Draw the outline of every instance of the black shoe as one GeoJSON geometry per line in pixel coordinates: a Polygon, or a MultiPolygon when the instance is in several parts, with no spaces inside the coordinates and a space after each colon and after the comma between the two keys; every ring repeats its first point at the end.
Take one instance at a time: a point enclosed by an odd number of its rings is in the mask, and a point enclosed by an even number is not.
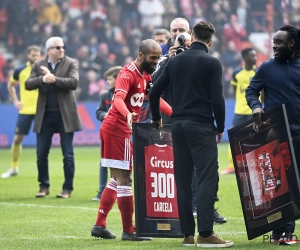
{"type": "Polygon", "coordinates": [[[94,225],[91,231],[91,236],[99,238],[108,239],[115,239],[116,237],[116,235],[112,233],[107,229],[99,226],[94,225]]]}
{"type": "Polygon", "coordinates": [[[214,222],[217,224],[223,224],[227,222],[227,219],[220,215],[217,210],[218,209],[214,208],[214,222]]]}
{"type": "Polygon", "coordinates": [[[98,193],[92,200],[95,201],[100,201],[101,197],[102,194],[99,192],[98,193]]]}
{"type": "Polygon", "coordinates": [[[277,234],[276,235],[273,231],[271,237],[270,241],[271,243],[275,243],[279,241],[277,240],[279,240],[281,235],[277,234]]]}
{"type": "Polygon", "coordinates": [[[278,241],[278,245],[291,245],[296,243],[296,242],[293,237],[293,234],[289,232],[283,232],[280,237],[278,241]]]}
{"type": "Polygon", "coordinates": [[[131,234],[124,232],[122,234],[122,240],[125,241],[152,241],[153,239],[154,238],[146,237],[138,237],[136,236],[136,232],[134,232],[131,234]]]}

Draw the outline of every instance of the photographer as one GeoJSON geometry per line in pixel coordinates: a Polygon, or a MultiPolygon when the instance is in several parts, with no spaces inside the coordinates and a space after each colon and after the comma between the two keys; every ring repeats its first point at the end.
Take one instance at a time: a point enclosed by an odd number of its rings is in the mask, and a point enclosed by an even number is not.
{"type": "Polygon", "coordinates": [[[167,44],[163,44],[161,45],[162,51],[162,55],[165,56],[170,56],[170,57],[175,55],[176,49],[175,41],[176,37],[182,33],[186,33],[190,34],[191,32],[189,24],[189,22],[184,18],[179,17],[174,19],[173,20],[170,24],[170,31],[171,37],[168,41],[167,44]]]}
{"type": "MultiPolygon", "coordinates": [[[[174,47],[176,50],[174,54],[175,57],[177,49],[178,47],[178,53],[188,49],[190,47],[191,43],[191,35],[187,33],[182,33],[177,36],[175,40],[174,47]]],[[[152,75],[152,81],[154,85],[156,81],[162,72],[165,66],[168,62],[170,57],[168,55],[163,57],[162,56],[161,60],[158,65],[156,70],[152,75]]],[[[168,104],[172,106],[172,101],[169,89],[168,87],[164,92],[162,96],[162,97],[168,104]]],[[[167,124],[171,124],[171,118],[162,114],[162,119],[163,123],[167,124]]]]}
{"type": "Polygon", "coordinates": [[[189,50],[185,51],[174,57],[170,58],[156,82],[150,91],[149,100],[154,122],[161,126],[162,122],[159,110],[159,98],[168,86],[172,102],[172,130],[174,157],[174,169],[177,188],[177,195],[178,207],[181,230],[184,235],[183,246],[194,246],[195,224],[192,211],[192,181],[195,167],[196,171],[197,219],[198,230],[197,247],[228,247],[233,245],[233,241],[224,241],[213,232],[214,216],[214,207],[218,165],[217,158],[217,144],[222,140],[225,123],[225,102],[223,94],[222,75],[222,66],[219,60],[209,55],[208,50],[212,44],[212,38],[215,32],[214,26],[210,22],[202,21],[194,24],[192,35],[192,44],[189,50]],[[215,132],[214,120],[217,126],[215,132]]]}

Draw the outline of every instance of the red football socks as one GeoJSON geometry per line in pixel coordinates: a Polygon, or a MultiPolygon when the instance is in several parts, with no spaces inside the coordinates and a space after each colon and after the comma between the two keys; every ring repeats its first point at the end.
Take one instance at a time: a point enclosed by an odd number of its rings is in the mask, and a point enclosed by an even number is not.
{"type": "Polygon", "coordinates": [[[132,191],[131,187],[125,186],[117,186],[117,194],[118,206],[121,214],[123,229],[123,231],[130,234],[134,232],[135,230],[133,224],[133,219],[134,205],[132,191]]]}
{"type": "Polygon", "coordinates": [[[110,179],[110,181],[104,190],[102,194],[98,211],[98,214],[97,219],[95,225],[97,226],[106,227],[106,222],[107,216],[109,212],[112,208],[116,200],[117,196],[117,184],[115,180],[114,179],[110,179]]]}

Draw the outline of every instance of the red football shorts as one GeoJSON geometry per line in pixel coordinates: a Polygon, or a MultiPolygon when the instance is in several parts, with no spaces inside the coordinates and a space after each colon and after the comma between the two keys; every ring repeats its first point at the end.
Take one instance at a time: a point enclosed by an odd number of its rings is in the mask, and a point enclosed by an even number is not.
{"type": "Polygon", "coordinates": [[[121,169],[128,170],[132,171],[132,156],[133,152],[132,145],[130,138],[121,137],[110,134],[100,129],[101,151],[101,166],[105,167],[121,169]]]}

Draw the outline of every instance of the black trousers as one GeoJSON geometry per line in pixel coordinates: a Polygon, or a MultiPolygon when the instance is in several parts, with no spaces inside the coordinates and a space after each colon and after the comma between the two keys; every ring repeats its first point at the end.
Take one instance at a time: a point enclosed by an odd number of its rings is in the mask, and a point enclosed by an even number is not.
{"type": "Polygon", "coordinates": [[[217,151],[216,138],[212,123],[201,123],[188,120],[180,120],[172,122],[172,134],[174,154],[174,170],[177,187],[177,194],[178,208],[181,230],[184,235],[195,235],[195,221],[193,216],[192,197],[192,185],[194,166],[196,170],[195,176],[196,184],[196,196],[198,232],[209,231],[213,231],[214,215],[213,211],[215,199],[215,195],[217,179],[217,170],[218,166],[217,157],[218,153],[217,151]]]}
{"type": "MultiPolygon", "coordinates": [[[[196,208],[196,184],[195,186],[196,180],[196,171],[194,171],[193,183],[192,185],[193,199],[192,197],[193,208],[196,208]]],[[[219,171],[217,171],[217,181],[215,189],[215,194],[214,198],[215,202],[219,201],[218,193],[219,185],[219,171]]],[[[219,170],[219,165],[218,168],[219,170]]]]}

